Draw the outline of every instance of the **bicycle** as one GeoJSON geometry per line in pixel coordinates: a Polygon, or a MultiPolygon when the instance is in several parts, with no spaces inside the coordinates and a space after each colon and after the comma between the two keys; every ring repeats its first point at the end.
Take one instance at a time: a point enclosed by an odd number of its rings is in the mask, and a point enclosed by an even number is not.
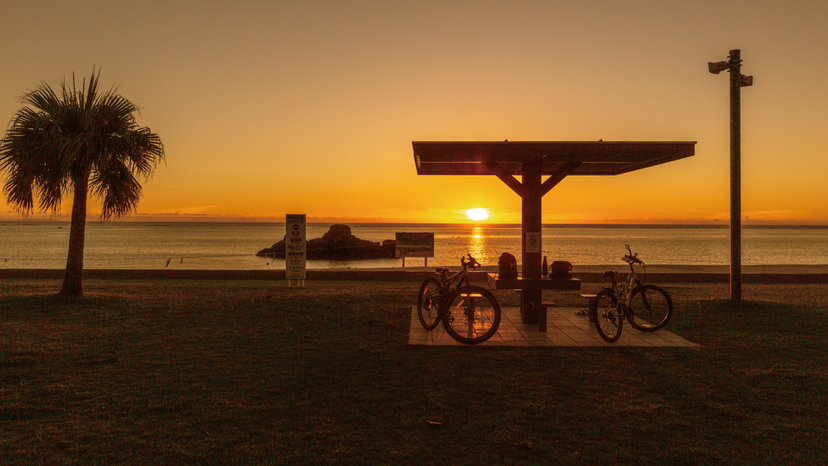
{"type": "Polygon", "coordinates": [[[501,310],[497,299],[486,289],[470,284],[466,269],[479,267],[481,265],[468,253],[469,262],[461,258],[462,270],[450,276],[448,268],[436,268],[436,277],[429,277],[422,283],[418,295],[417,304],[418,318],[425,329],[432,330],[442,322],[445,331],[455,340],[465,344],[476,344],[488,340],[498,329],[501,317],[501,310]]]}
{"type": "Polygon", "coordinates": [[[629,253],[622,258],[630,266],[630,273],[624,283],[619,285],[616,280],[616,272],[612,271],[604,272],[604,277],[610,279],[613,287],[605,288],[596,295],[597,309],[595,323],[596,328],[600,336],[607,342],[616,342],[620,337],[625,317],[634,329],[646,332],[652,332],[663,328],[671,318],[673,309],[672,301],[668,293],[660,287],[653,285],[644,285],[638,278],[634,265],[644,265],[643,261],[637,258],[637,253],[633,253],[628,245],[624,245],[629,253]]]}

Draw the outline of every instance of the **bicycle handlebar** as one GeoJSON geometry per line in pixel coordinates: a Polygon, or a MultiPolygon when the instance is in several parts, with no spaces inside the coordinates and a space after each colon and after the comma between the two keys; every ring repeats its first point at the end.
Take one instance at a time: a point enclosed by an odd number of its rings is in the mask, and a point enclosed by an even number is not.
{"type": "Polygon", "coordinates": [[[622,259],[624,261],[628,263],[643,264],[645,264],[641,260],[634,256],[625,255],[622,259]]]}
{"type": "Polygon", "coordinates": [[[631,265],[634,263],[637,264],[645,264],[641,260],[637,258],[637,253],[633,253],[630,248],[629,244],[625,244],[625,248],[627,249],[628,253],[628,254],[621,259],[631,265]]]}

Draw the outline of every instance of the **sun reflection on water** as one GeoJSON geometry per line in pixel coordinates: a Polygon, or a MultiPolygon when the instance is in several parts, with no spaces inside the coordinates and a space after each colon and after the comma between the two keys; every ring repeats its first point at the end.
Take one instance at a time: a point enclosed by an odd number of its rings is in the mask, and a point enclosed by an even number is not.
{"type": "Polygon", "coordinates": [[[486,247],[486,238],[482,228],[478,227],[474,227],[468,241],[468,253],[482,264],[487,258],[485,253],[486,247]]]}

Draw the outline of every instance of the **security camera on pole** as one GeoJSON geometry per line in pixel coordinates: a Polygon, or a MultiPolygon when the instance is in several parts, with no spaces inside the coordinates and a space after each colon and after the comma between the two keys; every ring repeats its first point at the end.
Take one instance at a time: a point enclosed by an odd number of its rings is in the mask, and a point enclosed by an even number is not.
{"type": "Polygon", "coordinates": [[[729,69],[730,74],[730,107],[731,123],[730,127],[731,155],[730,186],[731,196],[730,233],[731,250],[730,281],[731,300],[741,301],[741,190],[740,117],[740,88],[752,86],[754,77],[742,75],[740,71],[742,61],[740,57],[740,49],[735,49],[730,51],[728,60],[714,63],[708,62],[709,73],[716,74],[729,69]]]}

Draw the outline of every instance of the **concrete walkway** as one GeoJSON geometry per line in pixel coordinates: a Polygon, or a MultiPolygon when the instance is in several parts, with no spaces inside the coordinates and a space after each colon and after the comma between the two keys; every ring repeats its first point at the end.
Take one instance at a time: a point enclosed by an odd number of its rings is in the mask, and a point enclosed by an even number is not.
{"type": "Polygon", "coordinates": [[[521,323],[519,309],[515,307],[503,308],[501,321],[497,333],[489,340],[478,345],[464,345],[455,341],[446,333],[441,325],[430,331],[424,329],[418,320],[416,307],[412,307],[409,342],[410,345],[429,345],[436,346],[449,345],[472,346],[641,346],[645,347],[660,346],[674,346],[693,347],[698,345],[687,340],[664,329],[650,333],[641,332],[625,325],[619,340],[614,343],[607,343],[598,334],[593,324],[589,322],[587,316],[577,315],[578,308],[564,308],[552,307],[548,308],[546,333],[539,333],[537,325],[525,325],[521,323]]]}

